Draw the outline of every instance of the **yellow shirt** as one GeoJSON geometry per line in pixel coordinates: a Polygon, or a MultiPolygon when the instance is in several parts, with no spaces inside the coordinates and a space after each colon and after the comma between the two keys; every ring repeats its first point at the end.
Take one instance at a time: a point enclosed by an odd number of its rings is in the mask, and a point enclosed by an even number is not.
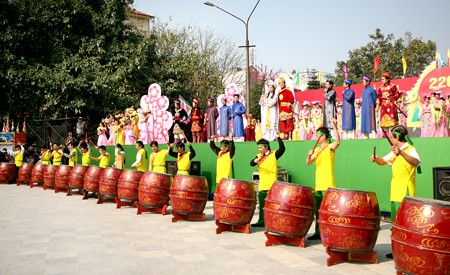
{"type": "Polygon", "coordinates": [[[160,150],[158,153],[152,152],[150,159],[149,167],[149,171],[152,171],[162,173],[167,173],[166,170],[165,164],[167,153],[168,155],[168,150],[160,150]]]}
{"type": "Polygon", "coordinates": [[[125,152],[124,151],[120,151],[117,147],[115,150],[115,168],[122,169],[124,169],[125,156],[125,152]]]}
{"type": "Polygon", "coordinates": [[[231,178],[231,172],[232,168],[233,158],[230,158],[230,152],[228,151],[224,153],[220,151],[218,154],[217,159],[216,178],[216,182],[219,183],[222,178],[231,178]]]}
{"type": "MultiPolygon", "coordinates": [[[[258,164],[258,170],[260,182],[259,183],[259,191],[265,191],[270,189],[273,184],[277,179],[277,160],[275,154],[276,151],[271,151],[269,154],[264,157],[263,158],[258,164]]],[[[257,158],[261,158],[262,153],[257,154],[257,158]]]]}
{"type": "MultiPolygon", "coordinates": [[[[416,169],[413,165],[409,164],[401,155],[397,156],[393,153],[391,156],[391,161],[388,161],[388,163],[392,163],[392,175],[390,195],[390,201],[401,202],[408,192],[410,196],[415,196],[416,169]]],[[[403,148],[404,153],[409,154],[411,150],[415,149],[414,147],[408,144],[404,150],[403,148]]]]}
{"type": "Polygon", "coordinates": [[[51,164],[50,163],[50,156],[51,156],[49,151],[47,149],[43,154],[42,158],[41,159],[42,164],[47,165],[51,164]]]}
{"type": "Polygon", "coordinates": [[[177,167],[178,169],[177,174],[188,175],[189,175],[189,171],[191,162],[190,157],[191,152],[186,152],[186,153],[180,156],[179,152],[178,154],[177,161],[177,167]]]}
{"type": "Polygon", "coordinates": [[[21,167],[21,166],[23,162],[23,154],[21,150],[17,151],[14,151],[14,160],[17,167],[21,167]]]}
{"type": "Polygon", "coordinates": [[[82,153],[82,165],[85,166],[90,166],[91,159],[90,158],[91,154],[89,151],[85,153],[82,153]]]}
{"type": "Polygon", "coordinates": [[[99,167],[101,168],[105,168],[109,166],[110,158],[110,157],[109,153],[105,153],[107,154],[101,156],[100,158],[99,167]]]}
{"type": "Polygon", "coordinates": [[[315,178],[316,176],[315,185],[315,191],[326,191],[330,187],[335,187],[334,170],[335,152],[330,149],[330,145],[328,145],[321,150],[321,148],[316,148],[314,154],[318,155],[315,161],[316,163],[316,169],[315,178]]]}
{"type": "Polygon", "coordinates": [[[147,162],[146,153],[145,149],[140,149],[137,153],[141,155],[141,160],[139,164],[136,165],[137,172],[138,171],[146,172],[147,162]]]}
{"type": "Polygon", "coordinates": [[[70,150],[70,154],[76,153],[74,155],[74,156],[69,159],[69,166],[73,166],[72,167],[76,164],[77,164],[78,160],[78,156],[77,151],[75,148],[73,148],[70,150]]]}
{"type": "Polygon", "coordinates": [[[57,166],[61,165],[62,159],[62,150],[56,150],[58,151],[53,151],[53,165],[57,166]]]}

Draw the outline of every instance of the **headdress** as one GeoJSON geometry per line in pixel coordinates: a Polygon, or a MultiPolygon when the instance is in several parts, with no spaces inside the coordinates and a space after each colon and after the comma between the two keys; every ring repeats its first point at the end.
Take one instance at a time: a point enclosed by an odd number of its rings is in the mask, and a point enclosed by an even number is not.
{"type": "Polygon", "coordinates": [[[391,74],[384,72],[383,72],[381,76],[387,78],[391,79],[389,78],[391,78],[391,74]]]}
{"type": "Polygon", "coordinates": [[[347,79],[345,79],[344,82],[348,85],[352,85],[352,81],[347,79]]]}
{"type": "Polygon", "coordinates": [[[371,78],[367,76],[363,76],[363,80],[370,82],[371,82],[372,79],[371,78]]]}

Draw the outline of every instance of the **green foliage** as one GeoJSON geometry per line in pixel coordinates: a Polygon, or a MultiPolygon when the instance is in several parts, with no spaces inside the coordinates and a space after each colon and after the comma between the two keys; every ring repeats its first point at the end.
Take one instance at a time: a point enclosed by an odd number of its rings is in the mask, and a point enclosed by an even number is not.
{"type": "Polygon", "coordinates": [[[348,69],[348,78],[353,80],[356,83],[361,83],[363,75],[373,76],[374,57],[377,57],[381,61],[374,79],[379,79],[382,72],[387,72],[391,73],[393,78],[399,78],[403,76],[402,54],[407,62],[407,69],[405,77],[410,77],[420,75],[425,66],[429,64],[434,58],[436,50],[436,43],[429,40],[425,42],[420,38],[413,38],[409,31],[401,38],[396,39],[393,34],[383,35],[380,29],[376,29],[374,34],[368,36],[372,39],[367,44],[355,50],[349,51],[349,59],[346,61],[337,61],[337,66],[335,71],[336,75],[335,83],[343,83],[344,77],[341,69],[345,64],[348,69]]]}
{"type": "Polygon", "coordinates": [[[320,86],[320,82],[318,78],[318,73],[316,69],[312,69],[310,73],[311,74],[308,82],[307,83],[307,90],[309,90],[318,89],[320,86]]]}

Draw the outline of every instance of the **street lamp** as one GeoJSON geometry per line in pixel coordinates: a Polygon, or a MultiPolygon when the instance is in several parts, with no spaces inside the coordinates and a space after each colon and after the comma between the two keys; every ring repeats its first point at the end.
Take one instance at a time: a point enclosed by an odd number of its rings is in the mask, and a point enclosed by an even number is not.
{"type": "Polygon", "coordinates": [[[245,46],[238,46],[241,47],[245,47],[246,49],[246,103],[247,111],[250,112],[250,75],[249,54],[249,48],[251,47],[255,47],[255,45],[249,45],[248,30],[248,25],[250,18],[260,1],[261,0],[258,0],[250,14],[247,19],[247,21],[245,21],[233,14],[210,2],[206,1],[205,0],[204,4],[211,7],[214,7],[228,14],[242,22],[244,24],[246,32],[246,41],[245,46]]]}

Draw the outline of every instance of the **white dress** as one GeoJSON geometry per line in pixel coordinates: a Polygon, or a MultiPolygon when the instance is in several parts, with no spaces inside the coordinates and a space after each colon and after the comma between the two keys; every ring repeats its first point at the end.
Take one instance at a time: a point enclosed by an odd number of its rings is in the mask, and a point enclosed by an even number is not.
{"type": "Polygon", "coordinates": [[[266,93],[261,96],[259,104],[261,105],[261,129],[263,138],[269,141],[272,141],[276,139],[276,133],[278,130],[278,97],[277,92],[271,93],[266,93]]]}

